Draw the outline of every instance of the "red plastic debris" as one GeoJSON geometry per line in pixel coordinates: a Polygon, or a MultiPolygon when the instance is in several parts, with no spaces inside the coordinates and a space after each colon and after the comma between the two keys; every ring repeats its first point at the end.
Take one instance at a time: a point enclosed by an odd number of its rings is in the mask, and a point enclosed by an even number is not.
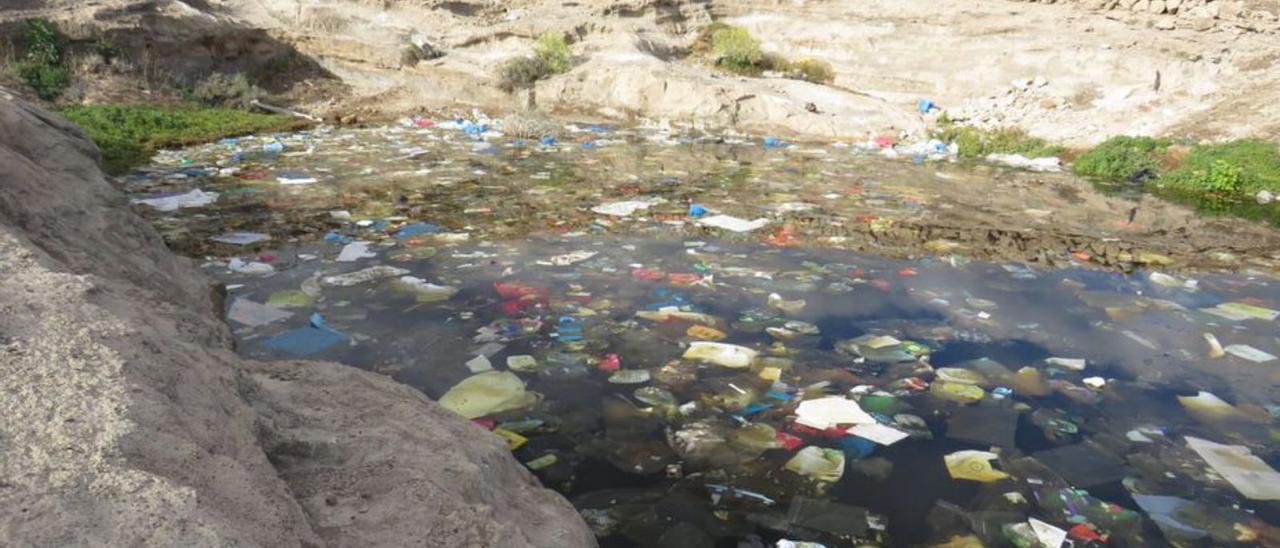
{"type": "Polygon", "coordinates": [[[668,279],[672,284],[683,285],[688,285],[696,283],[702,280],[702,276],[696,273],[672,273],[668,275],[668,279]]]}
{"type": "Polygon", "coordinates": [[[918,271],[911,267],[905,267],[899,270],[898,269],[898,274],[905,277],[918,276],[918,271]]]}
{"type": "Polygon", "coordinates": [[[804,444],[804,441],[800,438],[791,434],[780,431],[776,433],[776,439],[783,444],[783,448],[787,450],[793,450],[804,444]]]}
{"type": "Polygon", "coordinates": [[[528,297],[545,297],[550,291],[546,288],[526,284],[522,282],[498,282],[493,285],[495,289],[503,299],[520,299],[528,297]]]}
{"type": "Polygon", "coordinates": [[[476,419],[472,419],[472,422],[488,430],[492,430],[496,427],[496,423],[493,419],[485,418],[478,418],[476,419]]]}
{"type": "Polygon", "coordinates": [[[652,281],[660,280],[664,277],[664,273],[660,270],[645,268],[636,268],[632,270],[633,277],[643,280],[652,281]]]}
{"type": "Polygon", "coordinates": [[[598,363],[597,368],[602,371],[616,371],[621,369],[620,358],[617,354],[606,354],[604,358],[598,363]]]}
{"type": "Polygon", "coordinates": [[[797,423],[792,423],[788,428],[793,432],[805,436],[816,437],[822,435],[823,431],[815,428],[810,427],[797,423]]]}
{"type": "Polygon", "coordinates": [[[833,426],[834,427],[829,427],[822,431],[822,434],[826,437],[836,439],[849,435],[847,427],[833,426]]]}
{"type": "Polygon", "coordinates": [[[1088,541],[1106,542],[1106,537],[1100,534],[1085,524],[1077,524],[1068,531],[1068,537],[1074,540],[1089,542],[1088,541]]]}
{"type": "Polygon", "coordinates": [[[780,246],[790,246],[794,245],[799,241],[797,240],[794,227],[790,224],[786,224],[774,234],[769,236],[765,240],[769,245],[780,246]]]}
{"type": "Polygon", "coordinates": [[[881,148],[889,148],[893,147],[897,140],[893,137],[888,135],[882,135],[877,137],[873,140],[877,146],[881,148]]]}
{"type": "Polygon", "coordinates": [[[519,315],[530,309],[535,309],[544,306],[547,302],[543,299],[532,297],[527,298],[506,300],[502,304],[502,308],[504,313],[509,316],[514,316],[519,315]]]}

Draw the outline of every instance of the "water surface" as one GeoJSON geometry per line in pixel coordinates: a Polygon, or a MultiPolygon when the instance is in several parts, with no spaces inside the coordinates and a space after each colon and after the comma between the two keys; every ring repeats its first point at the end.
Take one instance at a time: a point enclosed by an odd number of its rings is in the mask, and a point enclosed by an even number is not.
{"type": "MultiPolygon", "coordinates": [[[[527,405],[478,418],[481,427],[516,432],[513,455],[581,509],[606,546],[758,546],[789,538],[840,546],[865,542],[911,545],[974,535],[995,546],[1011,538],[1005,527],[1033,517],[1065,529],[1085,520],[1123,546],[1186,542],[1142,513],[1133,495],[1172,495],[1207,505],[1190,513],[1193,543],[1225,545],[1236,523],[1261,536],[1242,545],[1271,543],[1280,515],[1274,502],[1247,500],[1185,445],[1185,436],[1243,445],[1276,466],[1276,361],[1212,353],[1205,332],[1227,347],[1280,354],[1274,317],[1223,317],[1220,304],[1280,308],[1280,285],[1262,274],[1171,275],[1148,271],[1124,273],[970,260],[960,248],[938,244],[909,260],[840,249],[842,227],[934,217],[958,205],[927,190],[945,181],[982,181],[1015,193],[1032,176],[984,167],[865,158],[837,148],[779,152],[744,143],[685,142],[639,132],[584,130],[577,140],[552,146],[461,136],[450,129],[401,129],[284,136],[284,152],[263,152],[264,137],[168,154],[154,170],[125,181],[135,191],[220,191],[216,205],[151,214],[172,246],[205,259],[206,270],[229,288],[228,306],[239,352],[260,359],[325,358],[383,374],[438,398],[485,368],[511,370],[534,396],[527,405]],[[807,429],[794,423],[797,402],[825,395],[845,396],[908,438],[883,446],[837,431],[807,429]],[[1007,479],[990,483],[952,478],[943,456],[993,447],[1007,479]],[[760,353],[747,368],[731,368],[682,357],[693,342],[719,337],[760,353]],[[785,468],[803,447],[837,449],[847,460],[837,481],[819,482],[785,468]],[[1055,504],[1071,486],[1133,512],[1098,520],[1078,499],[1065,514],[1055,504]],[[698,226],[716,212],[765,221],[765,227],[740,233],[698,226]],[[1177,398],[1209,391],[1236,407],[1190,412],[1177,398]],[[248,246],[229,246],[207,238],[234,231],[262,232],[272,239],[248,246]],[[627,216],[600,214],[592,208],[631,199],[648,203],[627,216]],[[975,372],[965,398],[941,390],[958,370],[975,372]],[[332,278],[384,266],[380,276],[344,287],[332,278]],[[620,384],[616,369],[649,374],[642,382],[620,384]],[[1065,447],[1090,451],[1085,459],[1054,458],[1065,447]],[[887,335],[875,348],[850,345],[887,335]],[[714,211],[691,217],[690,203],[714,211]],[[313,176],[314,184],[280,183],[313,176]]],[[[1057,204],[1095,200],[1063,181],[1023,189],[1029,211],[1050,194],[1057,204]]],[[[994,208],[984,214],[995,219],[1011,213],[994,208]]],[[[1069,266],[1072,249],[1057,252],[1069,266]]]]}

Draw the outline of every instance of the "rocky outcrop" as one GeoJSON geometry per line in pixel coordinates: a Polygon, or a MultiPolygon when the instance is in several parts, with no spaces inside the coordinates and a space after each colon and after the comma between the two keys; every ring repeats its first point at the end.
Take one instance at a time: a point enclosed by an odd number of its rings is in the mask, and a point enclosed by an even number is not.
{"type": "Polygon", "coordinates": [[[827,140],[859,140],[888,133],[921,139],[930,119],[914,112],[920,98],[929,98],[961,122],[990,127],[1016,127],[1043,138],[1071,145],[1088,145],[1118,134],[1161,135],[1200,139],[1271,136],[1280,130],[1280,73],[1274,45],[1280,29],[1280,5],[1273,0],[1047,0],[1021,3],[999,0],[957,0],[944,5],[927,0],[786,0],[501,0],[300,0],[285,2],[250,0],[99,0],[26,0],[0,8],[0,33],[28,17],[49,17],[87,45],[100,35],[119,42],[141,63],[190,82],[215,71],[245,71],[272,88],[290,89],[295,106],[338,120],[367,120],[413,113],[468,116],[477,108],[498,116],[522,109],[525,96],[504,94],[495,83],[499,65],[510,58],[529,54],[538,35],[557,31],[571,38],[576,68],[538,83],[536,96],[543,111],[587,117],[827,140]],[[791,59],[811,58],[832,64],[835,78],[830,85],[811,84],[768,74],[758,79],[735,76],[710,66],[705,57],[689,56],[701,31],[714,20],[747,28],[767,51],[791,59]],[[1039,77],[1048,84],[1029,91],[1010,84],[1039,77]]]}
{"type": "Polygon", "coordinates": [[[0,286],[0,371],[5,389],[0,401],[0,538],[8,546],[594,546],[591,533],[563,497],[542,488],[507,452],[502,441],[390,379],[342,366],[311,362],[253,363],[235,356],[226,326],[216,318],[212,285],[193,265],[172,255],[147,223],[129,211],[127,202],[98,173],[96,148],[82,132],[64,120],[26,105],[0,88],[0,286]]]}
{"type": "Polygon", "coordinates": [[[1158,20],[1157,28],[1173,29],[1177,22],[1204,29],[1210,28],[1219,24],[1277,29],[1280,22],[1280,6],[1265,0],[1040,0],[1024,0],[1031,2],[1048,4],[1061,3],[1099,11],[1114,11],[1165,17],[1158,20]]]}
{"type": "Polygon", "coordinates": [[[294,363],[246,363],[251,375],[244,394],[264,423],[263,447],[309,517],[314,531],[330,546],[554,547],[595,545],[593,535],[585,529],[567,500],[541,487],[522,466],[516,464],[501,439],[451,413],[408,386],[342,364],[294,363]]]}

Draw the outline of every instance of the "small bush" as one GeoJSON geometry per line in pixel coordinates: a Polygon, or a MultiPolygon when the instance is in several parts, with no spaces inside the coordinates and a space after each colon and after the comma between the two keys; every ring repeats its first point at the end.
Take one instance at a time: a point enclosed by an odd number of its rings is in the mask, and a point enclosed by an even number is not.
{"type": "Polygon", "coordinates": [[[25,36],[27,53],[26,60],[37,64],[55,65],[61,63],[63,51],[63,38],[51,22],[41,19],[36,19],[28,22],[25,36]]]}
{"type": "Polygon", "coordinates": [[[499,69],[499,87],[509,93],[519,89],[530,87],[538,80],[552,74],[545,61],[537,57],[515,57],[504,62],[499,69]]]}
{"type": "Polygon", "coordinates": [[[71,80],[70,70],[62,66],[22,62],[17,68],[18,75],[28,86],[32,88],[41,99],[51,101],[58,98],[70,84],[71,80]]]}
{"type": "Polygon", "coordinates": [[[535,44],[533,56],[522,56],[509,59],[500,66],[498,72],[498,87],[509,93],[519,89],[531,87],[536,81],[554,74],[564,73],[571,69],[573,64],[572,53],[563,35],[558,33],[548,33],[541,36],[535,44]]]}
{"type": "Polygon", "coordinates": [[[1203,185],[1206,190],[1212,193],[1225,196],[1235,196],[1241,191],[1244,185],[1244,177],[1242,169],[1223,160],[1215,160],[1209,169],[1204,179],[1203,185]]]}
{"type": "Polygon", "coordinates": [[[823,84],[833,82],[835,75],[833,67],[828,63],[812,59],[803,59],[793,62],[778,54],[764,52],[759,41],[745,29],[716,22],[705,28],[690,48],[691,54],[711,61],[717,66],[734,73],[746,76],[758,76],[767,71],[776,71],[788,78],[823,84]]]}
{"type": "Polygon", "coordinates": [[[1221,195],[1230,195],[1241,198],[1254,194],[1261,190],[1280,191],[1280,151],[1275,143],[1259,140],[1239,140],[1226,143],[1193,146],[1182,167],[1167,174],[1160,182],[1187,190],[1196,190],[1221,195]]]}
{"type": "Polygon", "coordinates": [[[712,52],[714,56],[716,64],[726,69],[739,74],[757,75],[764,70],[764,65],[765,56],[758,41],[746,30],[738,27],[722,26],[713,31],[711,35],[712,52]]]}
{"type": "Polygon", "coordinates": [[[155,151],[162,148],[187,145],[214,140],[226,136],[295,129],[308,126],[307,122],[290,117],[243,112],[239,110],[183,107],[179,108],[135,105],[93,105],[89,106],[73,106],[62,111],[63,115],[86,130],[102,151],[104,170],[112,174],[123,173],[136,166],[146,163],[155,151]]]}
{"type": "Polygon", "coordinates": [[[195,85],[191,93],[191,97],[202,104],[213,107],[233,108],[247,110],[251,108],[254,101],[263,99],[268,95],[241,73],[231,75],[223,73],[214,73],[195,85]]]}
{"type": "Polygon", "coordinates": [[[831,64],[823,61],[806,58],[790,64],[788,68],[788,77],[806,81],[813,83],[825,84],[833,82],[836,75],[831,64]]]}
{"type": "Polygon", "coordinates": [[[53,100],[60,96],[71,83],[71,72],[63,63],[64,47],[63,38],[51,22],[41,19],[28,21],[25,37],[26,54],[16,68],[18,77],[36,92],[37,96],[45,100],[53,100]]]}
{"type": "Polygon", "coordinates": [[[1160,169],[1163,157],[1172,143],[1166,139],[1155,139],[1148,137],[1119,136],[1108,139],[1074,160],[1073,170],[1079,175],[1117,181],[1137,176],[1146,172],[1157,174],[1160,169]]]}
{"type": "Polygon", "coordinates": [[[1020,154],[1028,158],[1057,156],[1063,152],[1062,147],[1050,144],[1042,139],[1028,136],[1024,131],[1014,128],[1005,128],[990,130],[983,130],[968,126],[949,125],[943,128],[937,137],[942,141],[956,143],[959,149],[958,155],[965,158],[981,158],[991,154],[1020,154]]]}
{"type": "Polygon", "coordinates": [[[437,49],[430,44],[425,42],[418,44],[410,42],[402,46],[401,55],[401,66],[416,66],[419,62],[437,59],[444,56],[444,52],[437,49]]]}
{"type": "Polygon", "coordinates": [[[546,33],[539,37],[534,48],[535,56],[545,64],[550,74],[559,74],[569,71],[573,66],[572,52],[563,34],[559,33],[546,33]]]}

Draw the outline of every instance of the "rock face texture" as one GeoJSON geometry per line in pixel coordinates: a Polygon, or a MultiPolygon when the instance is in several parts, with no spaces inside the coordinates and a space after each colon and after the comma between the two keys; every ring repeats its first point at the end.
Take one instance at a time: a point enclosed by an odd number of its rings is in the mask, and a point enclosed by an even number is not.
{"type": "Polygon", "coordinates": [[[181,79],[194,80],[213,72],[246,72],[267,83],[294,84],[296,106],[342,121],[427,111],[467,116],[474,107],[499,115],[523,108],[523,95],[502,93],[496,84],[498,68],[505,60],[530,54],[539,34],[557,31],[571,38],[576,66],[537,84],[537,103],[543,110],[619,120],[665,123],[826,140],[854,140],[882,134],[922,133],[931,119],[915,113],[919,98],[931,98],[954,119],[986,127],[1011,126],[1066,144],[1087,145],[1117,134],[1162,134],[1205,139],[1280,135],[1280,73],[1275,44],[1280,36],[1280,3],[1275,0],[1038,0],[957,0],[941,5],[931,0],[581,0],[573,3],[556,0],[187,0],[23,0],[0,7],[0,33],[29,17],[48,17],[86,44],[103,35],[123,45],[139,63],[152,63],[181,79]],[[828,86],[768,74],[753,79],[715,69],[705,56],[691,55],[700,33],[715,20],[747,28],[762,43],[764,51],[793,60],[810,58],[831,63],[835,78],[828,86]],[[1016,83],[1038,80],[1045,84],[1029,89],[1016,83]]]}
{"type": "Polygon", "coordinates": [[[127,201],[104,180],[96,165],[97,150],[86,136],[66,121],[25,104],[0,87],[0,363],[0,544],[17,546],[595,546],[591,533],[565,499],[541,486],[509,455],[500,439],[446,411],[413,390],[376,375],[333,364],[307,362],[257,363],[242,360],[231,351],[229,332],[216,316],[213,287],[195,267],[170,253],[153,229],[129,211],[127,201]]]}

